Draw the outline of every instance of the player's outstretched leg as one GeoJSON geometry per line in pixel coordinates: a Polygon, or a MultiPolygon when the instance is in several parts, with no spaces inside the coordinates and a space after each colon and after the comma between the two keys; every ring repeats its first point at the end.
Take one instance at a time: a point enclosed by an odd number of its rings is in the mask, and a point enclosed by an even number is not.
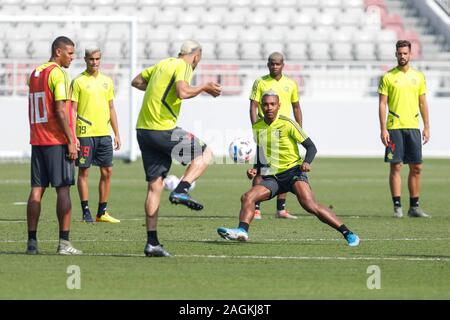
{"type": "Polygon", "coordinates": [[[299,202],[304,209],[308,212],[315,215],[318,219],[334,228],[342,234],[346,240],[349,246],[358,246],[360,242],[359,237],[346,227],[339,219],[335,214],[335,213],[325,206],[316,202],[313,194],[308,183],[304,181],[297,181],[293,186],[294,193],[295,193],[299,202]]]}

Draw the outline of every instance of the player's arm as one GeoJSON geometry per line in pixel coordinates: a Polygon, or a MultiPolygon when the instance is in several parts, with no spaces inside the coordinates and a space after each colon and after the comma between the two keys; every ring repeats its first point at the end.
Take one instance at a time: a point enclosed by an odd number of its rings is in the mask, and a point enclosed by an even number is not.
{"type": "Polygon", "coordinates": [[[142,73],[140,73],[133,79],[131,85],[139,90],[144,91],[146,91],[147,85],[148,83],[146,79],[142,76],[142,73]]]}
{"type": "Polygon", "coordinates": [[[294,117],[297,123],[302,127],[302,114],[299,101],[295,102],[292,102],[292,106],[294,117]]]}
{"type": "Polygon", "coordinates": [[[73,160],[77,159],[77,148],[75,139],[73,135],[69,124],[70,122],[69,117],[72,115],[67,114],[66,107],[66,100],[59,100],[55,102],[55,111],[57,120],[65,135],[69,142],[68,147],[69,158],[73,160]]]}
{"type": "Polygon", "coordinates": [[[110,100],[109,102],[110,114],[111,126],[113,130],[114,134],[114,150],[119,150],[121,147],[121,141],[118,126],[118,122],[116,113],[113,100],[110,100]]]}
{"type": "Polygon", "coordinates": [[[422,119],[424,126],[422,134],[423,142],[423,144],[425,144],[429,141],[430,137],[430,136],[429,115],[427,99],[425,94],[419,96],[419,107],[422,119]]]}
{"type": "MultiPolygon", "coordinates": [[[[74,126],[74,130],[77,130],[75,129],[77,121],[77,116],[78,102],[72,100],[72,115],[74,126]]],[[[77,150],[80,150],[80,144],[79,140],[76,136],[76,134],[74,134],[76,141],[76,146],[77,150]]]]}
{"type": "Polygon", "coordinates": [[[250,99],[250,111],[249,109],[251,124],[253,125],[258,119],[258,110],[259,104],[257,101],[250,99]]]}
{"type": "Polygon", "coordinates": [[[306,153],[304,159],[304,160],[301,166],[301,170],[304,172],[308,172],[312,170],[310,165],[314,159],[317,152],[315,145],[309,137],[301,143],[304,148],[306,149],[306,153]]]}
{"type": "Polygon", "coordinates": [[[205,92],[214,97],[220,96],[221,92],[221,86],[214,82],[209,82],[204,85],[194,87],[189,85],[186,81],[176,81],[176,94],[179,99],[187,99],[192,98],[198,95],[203,92],[205,92]]]}
{"type": "Polygon", "coordinates": [[[385,95],[380,93],[379,96],[379,113],[380,133],[381,140],[383,144],[383,145],[387,147],[390,142],[390,138],[389,133],[386,127],[386,115],[387,103],[388,97],[385,95]]]}

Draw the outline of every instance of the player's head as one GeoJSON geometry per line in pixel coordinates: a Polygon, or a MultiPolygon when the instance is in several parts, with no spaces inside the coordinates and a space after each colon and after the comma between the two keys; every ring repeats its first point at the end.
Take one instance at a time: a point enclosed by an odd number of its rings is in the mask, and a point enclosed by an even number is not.
{"type": "Polygon", "coordinates": [[[398,40],[396,44],[396,54],[397,61],[399,66],[403,66],[408,65],[411,55],[411,43],[407,40],[398,40]]]}
{"type": "Polygon", "coordinates": [[[51,59],[63,67],[68,68],[72,62],[75,51],[74,48],[75,45],[73,41],[67,37],[61,36],[55,39],[52,44],[51,50],[52,55],[51,59]]]}
{"type": "Polygon", "coordinates": [[[194,40],[185,40],[180,48],[179,57],[187,57],[190,62],[194,70],[202,58],[202,49],[201,44],[194,40]]]}
{"type": "Polygon", "coordinates": [[[89,47],[85,49],[85,55],[84,60],[85,60],[88,73],[92,74],[98,72],[99,66],[100,66],[101,54],[101,49],[96,46],[92,46],[94,47],[89,47]]]}
{"type": "Polygon", "coordinates": [[[284,58],[282,54],[278,52],[273,52],[273,53],[269,55],[267,66],[269,68],[270,74],[273,78],[281,75],[284,65],[284,58]]]}
{"type": "Polygon", "coordinates": [[[264,115],[264,118],[270,121],[271,122],[275,119],[278,113],[280,106],[279,98],[278,94],[274,91],[272,90],[268,90],[262,94],[261,101],[261,103],[264,115]]]}

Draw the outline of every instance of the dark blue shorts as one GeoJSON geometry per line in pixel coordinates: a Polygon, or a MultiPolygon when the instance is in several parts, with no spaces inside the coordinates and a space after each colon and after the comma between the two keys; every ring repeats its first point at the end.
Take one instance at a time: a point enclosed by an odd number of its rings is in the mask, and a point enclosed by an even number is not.
{"type": "Polygon", "coordinates": [[[67,145],[56,145],[52,146],[32,146],[31,165],[31,187],[48,187],[50,183],[54,187],[61,187],[74,185],[75,180],[74,179],[74,161],[68,158],[68,150],[67,145]]]}
{"type": "Polygon", "coordinates": [[[385,162],[396,163],[414,164],[418,164],[422,163],[422,144],[421,133],[419,129],[396,129],[394,130],[388,130],[390,137],[391,143],[385,148],[385,162]]]}
{"type": "Polygon", "coordinates": [[[78,138],[80,142],[80,150],[76,161],[76,165],[81,168],[89,168],[92,164],[100,167],[113,167],[113,151],[112,140],[111,136],[98,136],[96,137],[82,137],[78,138]]]}
{"type": "Polygon", "coordinates": [[[270,190],[271,194],[270,199],[280,194],[290,192],[294,193],[293,190],[293,184],[298,181],[303,181],[309,184],[308,179],[306,173],[301,171],[300,166],[296,166],[277,175],[263,176],[263,181],[259,184],[270,190]]]}

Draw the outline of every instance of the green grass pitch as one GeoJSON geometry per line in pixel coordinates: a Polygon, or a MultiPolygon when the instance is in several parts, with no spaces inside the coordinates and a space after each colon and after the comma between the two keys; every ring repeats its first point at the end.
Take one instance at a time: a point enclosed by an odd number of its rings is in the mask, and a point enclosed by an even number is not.
{"type": "MultiPolygon", "coordinates": [[[[250,242],[236,243],[220,239],[216,232],[217,226],[237,227],[241,196],[250,186],[245,174],[246,165],[212,165],[197,183],[193,196],[204,203],[205,210],[198,212],[169,204],[167,191],[162,196],[158,233],[160,240],[175,257],[167,258],[146,258],[143,253],[146,236],[143,207],[146,187],[141,161],[126,165],[117,159],[114,167],[111,195],[108,207],[112,215],[122,220],[120,224],[102,224],[88,225],[80,222],[81,215],[77,189],[72,187],[73,208],[71,238],[73,244],[84,252],[84,256],[66,257],[55,255],[58,231],[55,210],[55,191],[48,188],[44,198],[38,233],[40,256],[28,256],[24,254],[26,243],[26,202],[29,191],[29,164],[0,164],[0,299],[450,299],[450,180],[449,159],[426,159],[423,170],[421,205],[432,215],[432,219],[403,218],[394,220],[388,185],[388,167],[379,159],[336,159],[318,158],[313,164],[313,170],[309,175],[311,185],[319,202],[330,205],[347,226],[361,237],[361,245],[355,248],[349,248],[340,234],[302,210],[291,194],[286,207],[300,218],[294,221],[274,219],[276,201],[265,202],[262,207],[263,219],[252,223],[250,229],[250,242]],[[71,264],[80,267],[81,289],[68,289],[66,283],[70,275],[66,270],[71,264]],[[381,289],[368,289],[371,266],[379,266],[381,289]]],[[[90,177],[90,211],[97,209],[98,168],[93,167],[90,177]]],[[[402,203],[406,214],[409,202],[406,182],[407,170],[404,166],[402,203]]],[[[171,173],[181,176],[183,168],[174,164],[171,173]]]]}

